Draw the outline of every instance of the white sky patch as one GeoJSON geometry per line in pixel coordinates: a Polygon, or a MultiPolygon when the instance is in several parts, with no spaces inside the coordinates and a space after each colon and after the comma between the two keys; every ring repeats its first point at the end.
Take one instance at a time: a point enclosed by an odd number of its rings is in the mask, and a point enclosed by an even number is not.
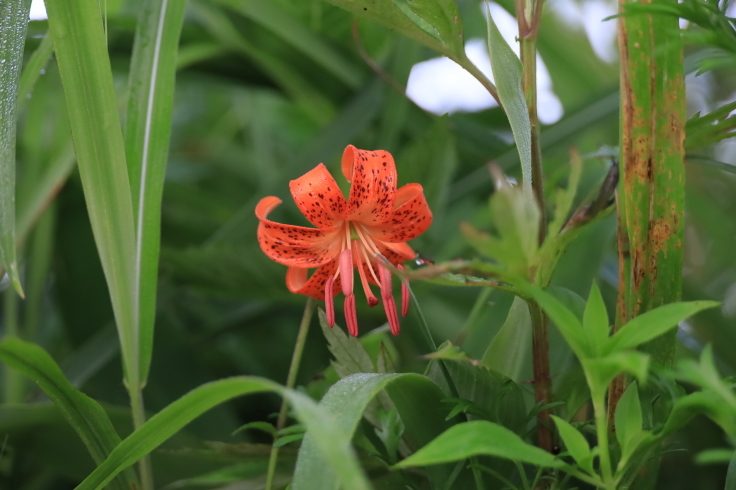
{"type": "Polygon", "coordinates": [[[43,0],[32,0],[29,17],[31,21],[36,20],[43,20],[47,19],[47,15],[45,7],[43,0]]]}
{"type": "MultiPolygon", "coordinates": [[[[498,105],[482,85],[471,75],[450,59],[442,57],[432,59],[416,64],[411,71],[407,86],[407,96],[424,109],[437,114],[460,112],[474,112],[494,107],[498,105]]],[[[538,54],[537,59],[538,107],[540,121],[544,124],[551,124],[559,120],[563,114],[562,104],[552,90],[552,84],[549,72],[538,54]]],[[[516,20],[500,6],[492,3],[490,7],[492,16],[501,34],[517,55],[519,54],[519,45],[516,39],[518,29],[516,20]]],[[[469,58],[489,79],[493,81],[486,39],[473,38],[466,43],[466,52],[469,58]]]]}
{"type": "Polygon", "coordinates": [[[547,4],[561,21],[571,28],[583,28],[596,55],[602,60],[609,63],[615,62],[618,58],[616,43],[617,28],[615,18],[604,22],[603,19],[616,14],[618,9],[615,1],[607,0],[587,0],[581,4],[573,0],[556,0],[547,4]]]}

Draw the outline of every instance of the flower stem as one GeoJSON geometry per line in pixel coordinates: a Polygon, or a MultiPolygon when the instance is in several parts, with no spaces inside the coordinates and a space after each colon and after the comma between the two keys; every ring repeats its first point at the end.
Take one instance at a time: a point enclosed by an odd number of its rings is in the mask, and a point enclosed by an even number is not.
{"type": "MultiPolygon", "coordinates": [[[[549,367],[549,355],[548,338],[547,317],[536,302],[530,300],[528,304],[532,322],[532,348],[535,401],[544,405],[551,403],[551,381],[549,367]]],[[[538,446],[547,451],[551,452],[553,447],[553,436],[550,430],[551,420],[549,412],[545,410],[537,413],[537,424],[538,446]]]]}
{"type": "MultiPolygon", "coordinates": [[[[316,304],[314,298],[308,298],[305,307],[304,313],[300,324],[289,370],[287,377],[286,387],[291,390],[295,385],[300,363],[311,321],[316,304]]],[[[268,466],[265,490],[272,490],[278,456],[279,448],[272,446],[268,466]]],[[[276,426],[277,430],[283,429],[286,423],[288,412],[288,405],[285,397],[282,402],[276,426]]]]}

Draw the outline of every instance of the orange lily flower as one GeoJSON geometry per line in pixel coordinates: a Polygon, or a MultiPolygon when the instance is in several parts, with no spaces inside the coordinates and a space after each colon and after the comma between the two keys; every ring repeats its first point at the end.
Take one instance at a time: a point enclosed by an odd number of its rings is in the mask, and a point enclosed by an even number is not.
{"type": "MultiPolygon", "coordinates": [[[[344,308],[348,332],[354,336],[358,335],[355,295],[353,291],[354,268],[358,269],[359,278],[369,305],[374,307],[379,302],[370,287],[378,284],[392,334],[397,335],[400,328],[396,305],[393,297],[391,273],[382,260],[401,268],[404,261],[414,259],[417,254],[405,243],[423,233],[431,225],[432,217],[420,184],[412,183],[397,189],[397,173],[392,154],[382,150],[371,151],[361,150],[350,145],[345,149],[342,159],[342,172],[351,185],[347,201],[330,172],[322,163],[301,177],[290,182],[290,190],[297,207],[316,228],[280,224],[267,219],[268,214],[283,201],[273,195],[260,200],[256,208],[256,215],[260,222],[257,233],[260,246],[269,258],[288,267],[285,284],[291,292],[325,300],[329,327],[334,326],[334,298],[341,290],[345,297],[344,308]],[[308,277],[308,270],[315,268],[315,272],[308,277]]],[[[402,315],[407,316],[409,291],[402,282],[402,315]]]]}

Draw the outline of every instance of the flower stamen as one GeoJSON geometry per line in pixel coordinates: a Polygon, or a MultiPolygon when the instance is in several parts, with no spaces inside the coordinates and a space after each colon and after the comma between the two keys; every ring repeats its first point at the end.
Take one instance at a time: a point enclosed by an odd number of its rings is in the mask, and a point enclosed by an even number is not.
{"type": "Polygon", "coordinates": [[[361,253],[365,259],[366,257],[366,263],[370,269],[371,273],[375,276],[369,262],[368,262],[364,248],[356,240],[354,244],[353,253],[353,258],[359,273],[360,280],[369,305],[372,307],[378,305],[378,300],[372,292],[365,273],[364,266],[361,259],[361,253]]]}
{"type": "Polygon", "coordinates": [[[400,327],[395,301],[392,294],[392,280],[390,271],[380,263],[380,258],[377,262],[380,277],[381,295],[384,305],[385,310],[391,331],[393,335],[399,335],[400,327]]]}
{"type": "Polygon", "coordinates": [[[334,289],[333,286],[335,277],[333,275],[327,279],[325,287],[325,306],[328,326],[331,328],[335,325],[334,299],[333,293],[334,289]]]}

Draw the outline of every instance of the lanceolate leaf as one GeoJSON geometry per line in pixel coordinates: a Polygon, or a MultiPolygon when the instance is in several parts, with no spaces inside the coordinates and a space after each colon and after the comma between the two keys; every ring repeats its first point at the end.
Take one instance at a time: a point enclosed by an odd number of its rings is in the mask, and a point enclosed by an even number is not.
{"type": "Polygon", "coordinates": [[[610,339],[607,346],[607,352],[612,353],[636,347],[657,337],[677,326],[679,322],[704,309],[716,307],[719,303],[712,301],[695,301],[691,302],[684,302],[665,305],[640,315],[634,318],[621,328],[610,339]]]}
{"type": "Polygon", "coordinates": [[[515,297],[505,322],[492,341],[482,358],[483,364],[517,382],[521,382],[520,375],[525,361],[529,359],[530,354],[531,326],[531,318],[527,304],[522,298],[515,297]]]}
{"type": "Polygon", "coordinates": [[[504,427],[494,423],[483,421],[473,421],[453,426],[426,446],[396,465],[396,467],[422,466],[462,460],[475,455],[487,455],[500,457],[515,461],[528,463],[543,467],[565,467],[565,463],[557,459],[551,454],[541,449],[526,443],[520,437],[504,427]]]}
{"type": "MultiPolygon", "coordinates": [[[[332,423],[348,438],[352,437],[368,404],[383,388],[387,388],[391,397],[396,399],[397,406],[406,426],[407,433],[412,437],[410,443],[424,444],[450,425],[443,420],[450,410],[439,402],[443,395],[437,386],[426,377],[414,374],[355,374],[342,380],[333,386],[320,403],[320,407],[326,410],[331,416],[332,423]],[[411,401],[412,394],[418,396],[411,401]],[[408,416],[410,411],[413,419],[408,416]]],[[[344,488],[351,488],[333,468],[327,468],[324,453],[319,451],[316,439],[319,435],[312,431],[308,431],[299,453],[292,486],[294,490],[304,489],[308,490],[315,489],[326,490],[337,489],[340,484],[344,488]]],[[[438,477],[445,480],[449,475],[449,470],[438,477]]]]}
{"type": "MultiPolygon", "coordinates": [[[[49,396],[66,420],[77,432],[87,448],[95,463],[100,464],[121,441],[103,408],[95,401],[74,388],[51,357],[42,349],[34,344],[11,338],[0,342],[0,359],[12,368],[27,376],[38,384],[41,389],[49,396]]],[[[122,490],[131,488],[138,483],[133,470],[128,470],[111,483],[111,487],[122,490]]]]}
{"type": "Polygon", "coordinates": [[[350,444],[350,436],[344,432],[321,407],[305,395],[285,388],[267,379],[243,376],[220,380],[200,386],[169,405],[151,418],[117,446],[103,463],[78,486],[77,490],[101,489],[117,474],[149,453],[202,413],[230,399],[247,394],[261,392],[276,392],[286,397],[301,421],[312,435],[315,446],[324,456],[325,463],[340,479],[347,489],[366,490],[371,488],[359,465],[350,444]]]}
{"type": "Polygon", "coordinates": [[[528,109],[522,87],[522,67],[521,62],[504,39],[488,11],[487,16],[488,42],[491,66],[499,98],[509,120],[521,161],[524,191],[530,201],[532,198],[532,173],[531,126],[528,109]]]}
{"type": "Polygon", "coordinates": [[[97,0],[81,0],[70,2],[63,0],[48,0],[46,4],[50,30],[54,40],[56,55],[66,99],[76,155],[93,233],[108,287],[121,341],[125,374],[129,389],[137,391],[139,376],[138,334],[134,315],[133,284],[134,230],[130,189],[128,181],[124,147],[106,42],[97,0]]]}
{"type": "Polygon", "coordinates": [[[148,0],[140,14],[131,64],[130,81],[130,96],[126,124],[125,145],[136,226],[134,300],[136,305],[140,351],[140,380],[144,385],[149,370],[152,351],[160,242],[160,214],[171,127],[177,52],[186,4],[185,0],[148,0]]]}
{"type": "Polygon", "coordinates": [[[30,6],[30,0],[6,0],[0,3],[0,271],[5,267],[18,294],[23,295],[15,253],[15,185],[17,106],[19,82],[30,6]]]}

